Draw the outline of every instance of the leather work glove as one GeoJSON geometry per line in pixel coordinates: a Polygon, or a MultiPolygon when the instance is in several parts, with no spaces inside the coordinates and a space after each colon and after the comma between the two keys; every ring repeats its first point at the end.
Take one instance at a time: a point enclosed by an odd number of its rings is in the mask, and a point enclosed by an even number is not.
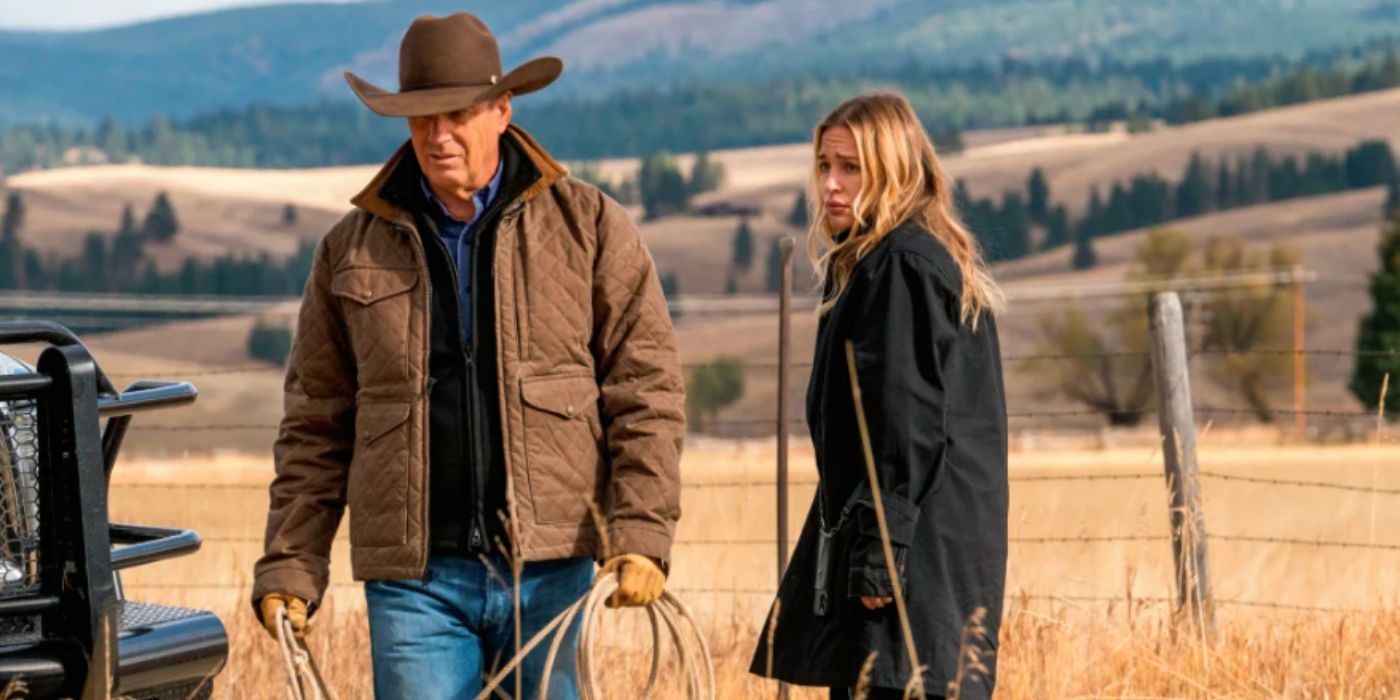
{"type": "Polygon", "coordinates": [[[666,576],[658,562],[651,558],[640,554],[623,554],[612,557],[604,563],[599,575],[603,576],[614,572],[618,574],[619,581],[618,590],[607,600],[606,605],[611,608],[648,606],[658,600],[664,589],[666,576]]]}
{"type": "Polygon", "coordinates": [[[262,616],[263,626],[274,639],[278,639],[277,624],[277,612],[285,607],[287,618],[294,632],[296,640],[303,640],[309,631],[307,601],[293,595],[285,593],[271,593],[262,597],[259,602],[259,608],[262,616]]]}

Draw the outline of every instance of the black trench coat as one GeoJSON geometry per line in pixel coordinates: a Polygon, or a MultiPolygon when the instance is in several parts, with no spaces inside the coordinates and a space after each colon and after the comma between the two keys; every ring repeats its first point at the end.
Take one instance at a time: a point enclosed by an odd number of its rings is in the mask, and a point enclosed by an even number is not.
{"type": "MultiPolygon", "coordinates": [[[[859,262],[841,299],[820,321],[806,407],[821,484],[778,592],[779,609],[771,648],[773,676],[796,684],[835,687],[852,687],[869,652],[877,652],[871,683],[877,687],[902,688],[912,674],[894,604],[872,613],[860,605],[859,595],[891,596],[863,455],[846,358],[845,341],[854,341],[860,386],[895,556],[900,566],[918,660],[927,667],[924,686],[930,695],[943,695],[956,674],[964,623],[978,607],[986,609],[982,662],[990,672],[964,682],[961,698],[986,698],[992,694],[1006,568],[1008,503],[1006,414],[999,345],[994,317],[984,313],[975,329],[959,322],[960,272],[946,249],[918,225],[906,222],[859,262]],[[829,611],[821,617],[813,612],[820,504],[824,502],[828,525],[840,524],[832,541],[829,611]]],[[[770,658],[766,626],[750,671],[764,675],[770,658]]]]}

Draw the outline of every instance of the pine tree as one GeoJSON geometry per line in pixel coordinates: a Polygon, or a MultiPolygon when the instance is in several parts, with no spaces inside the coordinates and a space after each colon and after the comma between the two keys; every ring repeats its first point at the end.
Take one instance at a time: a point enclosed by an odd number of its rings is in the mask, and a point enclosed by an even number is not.
{"type": "Polygon", "coordinates": [[[684,211],[689,207],[690,194],[687,183],[673,157],[667,152],[657,152],[644,157],[637,178],[639,192],[646,220],[653,220],[667,215],[684,211]]]}
{"type": "Polygon", "coordinates": [[[1368,187],[1386,183],[1396,176],[1396,164],[1388,142],[1381,140],[1370,140],[1362,143],[1346,152],[1345,157],[1345,169],[1347,186],[1352,189],[1368,187]]]}
{"type": "Polygon", "coordinates": [[[719,411],[739,400],[744,393],[744,375],[742,365],[738,359],[730,356],[719,356],[691,370],[685,381],[686,391],[687,414],[696,418],[690,424],[696,432],[704,432],[705,426],[713,426],[719,411]]]}
{"type": "Polygon", "coordinates": [[[286,324],[260,318],[255,323],[247,339],[246,348],[250,357],[270,363],[280,365],[284,364],[289,355],[292,342],[292,330],[286,324]]]}
{"type": "Polygon", "coordinates": [[[960,177],[955,179],[953,193],[953,202],[956,209],[965,217],[973,205],[973,201],[965,179],[960,177]]]}
{"type": "Polygon", "coordinates": [[[1236,205],[1233,200],[1234,191],[1228,159],[1222,157],[1217,167],[1215,203],[1219,209],[1228,209],[1236,205]]]}
{"type": "Polygon", "coordinates": [[[110,254],[111,269],[109,279],[113,291],[130,291],[131,287],[137,282],[140,265],[145,258],[144,247],[144,237],[133,229],[118,232],[112,243],[110,254]]]}
{"type": "Polygon", "coordinates": [[[18,240],[25,222],[26,208],[24,200],[19,192],[11,191],[6,199],[6,204],[3,216],[0,216],[0,239],[7,243],[18,240]]]}
{"type": "Polygon", "coordinates": [[[168,242],[179,232],[179,225],[174,208],[171,204],[166,192],[162,191],[156,197],[145,219],[142,231],[143,236],[148,240],[159,242],[168,242]]]}
{"type": "Polygon", "coordinates": [[[1030,221],[1027,210],[1019,193],[1005,193],[999,217],[1003,259],[1011,260],[1026,256],[1031,252],[1030,231],[1029,232],[1030,221]]]}
{"type": "Polygon", "coordinates": [[[282,225],[289,227],[294,225],[298,222],[299,214],[297,208],[292,204],[289,203],[284,206],[282,213],[282,225]]]}
{"type": "Polygon", "coordinates": [[[1209,212],[1213,209],[1213,190],[1210,173],[1206,163],[1199,153],[1193,153],[1182,179],[1177,188],[1177,202],[1176,211],[1178,216],[1187,217],[1209,212]]]}
{"type": "MultiPolygon", "coordinates": [[[[1400,215],[1395,215],[1382,232],[1382,240],[1378,250],[1379,268],[1372,274],[1370,286],[1372,310],[1360,323],[1356,344],[1358,355],[1349,387],[1353,395],[1367,408],[1376,408],[1380,400],[1380,390],[1385,375],[1389,374],[1392,385],[1400,380],[1400,354],[1368,354],[1400,351],[1400,215]]],[[[1387,412],[1400,409],[1400,392],[1393,387],[1387,390],[1384,407],[1387,412]]]]}
{"type": "Polygon", "coordinates": [[[1383,212],[1386,218],[1392,218],[1400,214],[1400,175],[1390,181],[1387,188],[1387,198],[1384,207],[1383,212]]]}
{"type": "Polygon", "coordinates": [[[19,289],[18,281],[15,277],[14,271],[17,265],[13,255],[13,251],[10,246],[6,245],[0,244],[0,289],[19,289]]]}
{"type": "Polygon", "coordinates": [[[717,190],[722,186],[724,178],[724,170],[722,165],[711,160],[707,151],[702,150],[697,153],[688,182],[688,191],[693,195],[717,190]]]}
{"type": "Polygon", "coordinates": [[[1049,186],[1041,168],[1037,167],[1032,170],[1027,183],[1027,211],[1032,221],[1043,224],[1047,223],[1047,216],[1049,212],[1049,186]]]}
{"type": "Polygon", "coordinates": [[[793,226],[804,230],[808,229],[810,225],[810,214],[807,194],[805,189],[798,191],[791,211],[787,219],[788,223],[793,226]]]}
{"type": "Polygon", "coordinates": [[[160,294],[166,292],[163,288],[161,276],[154,260],[147,258],[144,267],[138,289],[141,293],[150,294],[160,294]]]}
{"type": "Polygon", "coordinates": [[[1130,230],[1139,226],[1141,222],[1138,217],[1143,213],[1133,209],[1130,203],[1128,189],[1119,181],[1115,180],[1111,188],[1107,206],[1104,212],[1101,234],[1117,233],[1130,230]]]}
{"type": "Polygon", "coordinates": [[[765,291],[775,294],[781,292],[783,267],[781,245],[782,237],[775,237],[771,239],[766,262],[765,291]]]}
{"type": "Polygon", "coordinates": [[[753,235],[747,217],[743,217],[735,232],[732,243],[732,255],[731,262],[734,270],[744,272],[750,269],[753,263],[754,247],[753,235]]]}
{"type": "Polygon", "coordinates": [[[1098,237],[1103,231],[1103,223],[1104,209],[1102,197],[1097,184],[1092,186],[1085,216],[1081,221],[1078,228],[1081,236],[1089,238],[1098,237]]]}
{"type": "Polygon", "coordinates": [[[672,319],[677,319],[681,317],[681,311],[674,306],[674,302],[679,298],[680,292],[678,278],[674,271],[669,271],[662,274],[660,279],[663,295],[667,301],[672,306],[671,315],[672,319]]]}
{"type": "Polygon", "coordinates": [[[1050,210],[1045,219],[1046,234],[1041,247],[1043,251],[1069,244],[1071,240],[1071,234],[1068,213],[1065,205],[1057,205],[1050,210]]]}
{"type": "Polygon", "coordinates": [[[97,134],[97,144],[105,153],[110,162],[124,162],[128,155],[126,134],[120,124],[114,119],[108,116],[100,125],[97,134]]]}
{"type": "Polygon", "coordinates": [[[1096,256],[1092,243],[1092,238],[1086,235],[1082,230],[1075,238],[1075,245],[1072,258],[1072,265],[1075,270],[1086,270],[1094,267],[1097,263],[1096,256]]]}
{"type": "Polygon", "coordinates": [[[23,199],[19,192],[10,192],[7,198],[4,213],[0,217],[0,287],[14,289],[27,289],[25,258],[25,250],[22,242],[21,233],[25,222],[26,207],[23,199]]]}
{"type": "Polygon", "coordinates": [[[99,232],[89,232],[84,239],[83,251],[80,264],[81,276],[81,282],[75,287],[75,291],[108,291],[108,276],[109,270],[107,249],[103,235],[99,232]]]}
{"type": "Polygon", "coordinates": [[[138,231],[132,205],[127,202],[124,206],[118,230],[118,237],[125,236],[140,235],[140,231],[138,231]]]}
{"type": "Polygon", "coordinates": [[[43,289],[52,289],[53,265],[45,263],[44,259],[36,250],[26,248],[24,258],[25,282],[28,289],[38,290],[43,289]]]}

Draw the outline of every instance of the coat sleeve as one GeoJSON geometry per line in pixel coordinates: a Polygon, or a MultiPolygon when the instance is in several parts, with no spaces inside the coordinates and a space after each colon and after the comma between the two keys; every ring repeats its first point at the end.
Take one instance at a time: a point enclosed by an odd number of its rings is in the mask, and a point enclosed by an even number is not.
{"type": "MultiPolygon", "coordinates": [[[[935,485],[942,469],[946,443],[945,390],[942,362],[958,329],[950,310],[957,306],[932,264],[910,253],[886,259],[852,290],[858,303],[849,337],[854,347],[858,381],[896,566],[902,574],[908,548],[912,545],[924,497],[935,485]]],[[[865,479],[852,497],[847,515],[854,530],[849,559],[849,596],[892,596],[869,479],[865,479]]],[[[840,348],[841,363],[846,363],[846,349],[840,348]]],[[[864,475],[865,464],[853,465],[864,475]]]]}
{"type": "Polygon", "coordinates": [[[639,232],[619,205],[600,194],[602,203],[597,224],[598,247],[595,259],[592,306],[594,319],[592,347],[601,395],[602,418],[610,459],[610,480],[604,505],[612,554],[637,553],[667,562],[680,512],[680,457],[685,429],[684,384],[673,327],[652,259],[639,232]]]}
{"type": "Polygon", "coordinates": [[[318,246],[298,316],[297,328],[284,381],[284,414],[274,449],[276,475],[271,485],[263,556],[255,565],[252,597],[256,611],[258,598],[274,591],[292,594],[318,606],[328,582],[331,546],[345,507],[347,474],[353,449],[355,409],[354,363],[341,314],[330,289],[331,272],[325,239],[318,246]]]}

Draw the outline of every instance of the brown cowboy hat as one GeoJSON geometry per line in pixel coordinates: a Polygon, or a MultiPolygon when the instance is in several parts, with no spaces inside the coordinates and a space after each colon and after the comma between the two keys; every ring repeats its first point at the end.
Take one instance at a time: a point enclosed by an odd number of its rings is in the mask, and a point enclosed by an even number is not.
{"type": "Polygon", "coordinates": [[[553,57],[534,58],[503,75],[497,41],[485,24],[473,14],[459,12],[446,17],[421,16],[412,23],[401,43],[399,67],[400,93],[388,92],[347,71],[345,77],[351,88],[364,104],[377,114],[394,117],[422,116],[456,111],[508,92],[518,95],[536,91],[552,83],[562,73],[563,61],[553,57]]]}

